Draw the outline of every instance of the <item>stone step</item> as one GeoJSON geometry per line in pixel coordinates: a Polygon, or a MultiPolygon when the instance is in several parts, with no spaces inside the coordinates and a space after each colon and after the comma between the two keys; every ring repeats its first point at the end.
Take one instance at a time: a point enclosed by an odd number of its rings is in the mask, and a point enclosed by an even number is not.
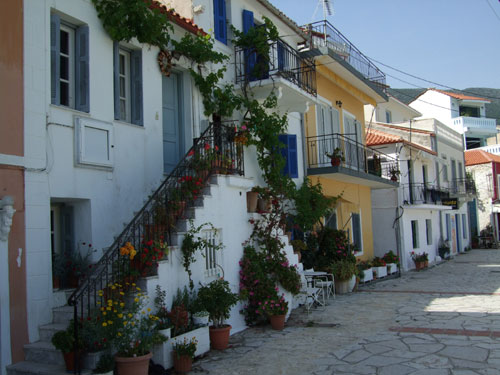
{"type": "MultiPolygon", "coordinates": [[[[16,364],[7,366],[7,375],[67,375],[70,373],[66,371],[64,363],[61,365],[47,364],[36,362],[24,361],[16,364]]],[[[91,374],[91,370],[82,370],[81,373],[83,375],[87,375],[91,374]]]]}
{"type": "Polygon", "coordinates": [[[64,365],[64,359],[62,354],[60,350],[55,349],[52,343],[44,341],[39,341],[34,343],[24,345],[25,359],[26,361],[40,363],[58,365],[64,365]]]}
{"type": "Polygon", "coordinates": [[[42,341],[50,342],[53,335],[58,331],[62,331],[67,329],[67,324],[61,323],[54,323],[45,325],[39,327],[40,339],[42,341]]]}
{"type": "Polygon", "coordinates": [[[53,309],[53,323],[61,323],[66,325],[66,327],[69,323],[72,318],[73,320],[74,314],[74,310],[72,306],[71,306],[65,305],[67,306],[58,307],[53,309]]]}

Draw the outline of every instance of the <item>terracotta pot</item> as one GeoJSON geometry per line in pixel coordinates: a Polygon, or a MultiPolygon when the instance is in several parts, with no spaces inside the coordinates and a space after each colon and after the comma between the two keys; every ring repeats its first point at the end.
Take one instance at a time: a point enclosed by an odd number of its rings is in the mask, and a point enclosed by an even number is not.
{"type": "Polygon", "coordinates": [[[340,165],[341,163],[341,159],[339,158],[331,158],[331,165],[334,167],[336,167],[340,165]]]}
{"type": "Polygon", "coordinates": [[[247,212],[257,212],[258,198],[258,192],[257,192],[250,191],[246,193],[247,203],[247,212]]]}
{"type": "Polygon", "coordinates": [[[415,262],[416,270],[418,271],[424,268],[425,268],[425,262],[415,262]]]}
{"type": "Polygon", "coordinates": [[[190,356],[186,355],[177,356],[176,351],[172,352],[174,365],[175,372],[180,374],[184,374],[190,372],[192,368],[192,364],[193,360],[190,356]]]}
{"type": "Polygon", "coordinates": [[[209,333],[211,346],[212,349],[223,350],[227,348],[228,344],[231,327],[231,325],[226,325],[220,328],[216,328],[212,325],[209,329],[209,333]]]}
{"type": "Polygon", "coordinates": [[[301,251],[294,251],[294,254],[296,254],[298,258],[298,262],[300,263],[301,261],[301,251]]]}
{"type": "Polygon", "coordinates": [[[271,202],[272,201],[259,198],[258,201],[258,212],[264,213],[268,213],[271,209],[271,202]]]}
{"type": "Polygon", "coordinates": [[[396,182],[398,181],[398,177],[396,175],[392,175],[391,177],[391,181],[396,182]]]}
{"type": "Polygon", "coordinates": [[[73,350],[72,352],[64,353],[63,352],[64,361],[66,366],[66,370],[72,372],[75,370],[75,356],[73,350]]]}
{"type": "Polygon", "coordinates": [[[134,357],[123,357],[115,356],[116,369],[118,375],[148,375],[149,363],[150,358],[152,357],[152,352],[142,356],[134,357]]]}
{"type": "Polygon", "coordinates": [[[426,261],[425,260],[424,265],[425,268],[428,267],[428,261],[426,261]]]}
{"type": "Polygon", "coordinates": [[[79,276],[76,275],[72,273],[71,272],[68,278],[68,287],[71,288],[77,288],[79,283],[79,276]]]}
{"type": "Polygon", "coordinates": [[[60,289],[60,277],[56,276],[53,276],[53,289],[60,289]]]}
{"type": "Polygon", "coordinates": [[[270,323],[273,330],[282,330],[284,329],[285,319],[286,315],[282,314],[283,315],[273,315],[269,316],[270,323]]]}

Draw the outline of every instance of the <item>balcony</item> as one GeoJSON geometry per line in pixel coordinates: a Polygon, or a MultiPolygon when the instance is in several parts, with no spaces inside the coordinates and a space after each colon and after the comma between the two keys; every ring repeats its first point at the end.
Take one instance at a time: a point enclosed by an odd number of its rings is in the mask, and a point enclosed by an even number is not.
{"type": "Polygon", "coordinates": [[[496,119],[486,118],[471,117],[461,116],[452,119],[452,123],[454,128],[461,131],[463,130],[464,133],[469,136],[477,135],[488,136],[497,134],[496,123],[496,119]]]}
{"type": "Polygon", "coordinates": [[[411,183],[407,184],[403,184],[402,187],[403,197],[403,201],[405,205],[442,205],[442,199],[449,198],[449,192],[444,188],[426,183],[411,183]]]}
{"type": "Polygon", "coordinates": [[[278,100],[285,101],[284,105],[292,110],[304,112],[308,109],[297,110],[308,102],[314,101],[317,94],[316,85],[316,69],[313,60],[301,56],[298,52],[281,39],[274,41],[269,41],[270,47],[269,56],[258,55],[255,51],[239,47],[235,47],[236,73],[236,83],[248,84],[252,90],[253,95],[257,98],[266,97],[273,89],[277,89],[278,100]]]}
{"type": "Polygon", "coordinates": [[[474,179],[468,178],[458,178],[450,182],[450,186],[449,190],[450,194],[461,197],[466,197],[475,196],[477,193],[474,179]]]}
{"type": "Polygon", "coordinates": [[[382,189],[400,186],[397,181],[392,181],[390,170],[398,168],[397,160],[385,154],[370,148],[352,139],[354,135],[350,136],[336,133],[335,134],[307,137],[308,170],[308,175],[319,175],[339,181],[368,186],[375,189],[382,189]],[[326,154],[332,154],[336,150],[341,153],[345,160],[341,162],[339,166],[333,166],[331,158],[326,154]]]}
{"type": "Polygon", "coordinates": [[[302,27],[310,37],[309,43],[311,48],[326,47],[338,57],[340,61],[344,61],[367,80],[372,82],[381,87],[386,86],[386,75],[369,59],[350,42],[343,34],[326,20],[316,22],[302,27]]]}

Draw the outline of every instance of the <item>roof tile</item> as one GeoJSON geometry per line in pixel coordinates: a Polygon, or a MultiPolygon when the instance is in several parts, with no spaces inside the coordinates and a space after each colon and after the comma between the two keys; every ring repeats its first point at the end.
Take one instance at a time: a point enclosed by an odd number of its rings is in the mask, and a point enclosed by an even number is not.
{"type": "Polygon", "coordinates": [[[493,162],[500,163],[500,156],[489,153],[483,150],[477,149],[471,150],[465,150],[465,160],[466,166],[470,166],[480,164],[484,164],[493,162]]]}

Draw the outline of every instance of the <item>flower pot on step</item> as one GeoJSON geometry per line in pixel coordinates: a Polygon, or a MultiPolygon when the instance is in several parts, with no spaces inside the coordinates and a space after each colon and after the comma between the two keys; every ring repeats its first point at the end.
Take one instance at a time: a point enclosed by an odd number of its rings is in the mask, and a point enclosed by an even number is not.
{"type": "Polygon", "coordinates": [[[258,198],[259,193],[257,192],[250,191],[246,193],[247,203],[247,212],[257,212],[258,198]]]}
{"type": "Polygon", "coordinates": [[[272,201],[260,198],[258,200],[258,212],[262,213],[266,213],[270,212],[271,208],[271,202],[272,201]]]}
{"type": "Polygon", "coordinates": [[[174,369],[177,374],[185,374],[191,371],[193,359],[189,356],[188,355],[184,355],[178,356],[175,351],[173,352],[172,353],[173,357],[174,369]]]}
{"type": "Polygon", "coordinates": [[[149,361],[152,356],[152,352],[142,356],[134,357],[123,357],[115,356],[116,369],[118,375],[148,375],[149,361]]]}
{"type": "Polygon", "coordinates": [[[209,330],[210,337],[210,341],[212,349],[220,350],[224,350],[228,347],[229,335],[230,335],[231,325],[226,325],[217,329],[212,325],[209,330]]]}

